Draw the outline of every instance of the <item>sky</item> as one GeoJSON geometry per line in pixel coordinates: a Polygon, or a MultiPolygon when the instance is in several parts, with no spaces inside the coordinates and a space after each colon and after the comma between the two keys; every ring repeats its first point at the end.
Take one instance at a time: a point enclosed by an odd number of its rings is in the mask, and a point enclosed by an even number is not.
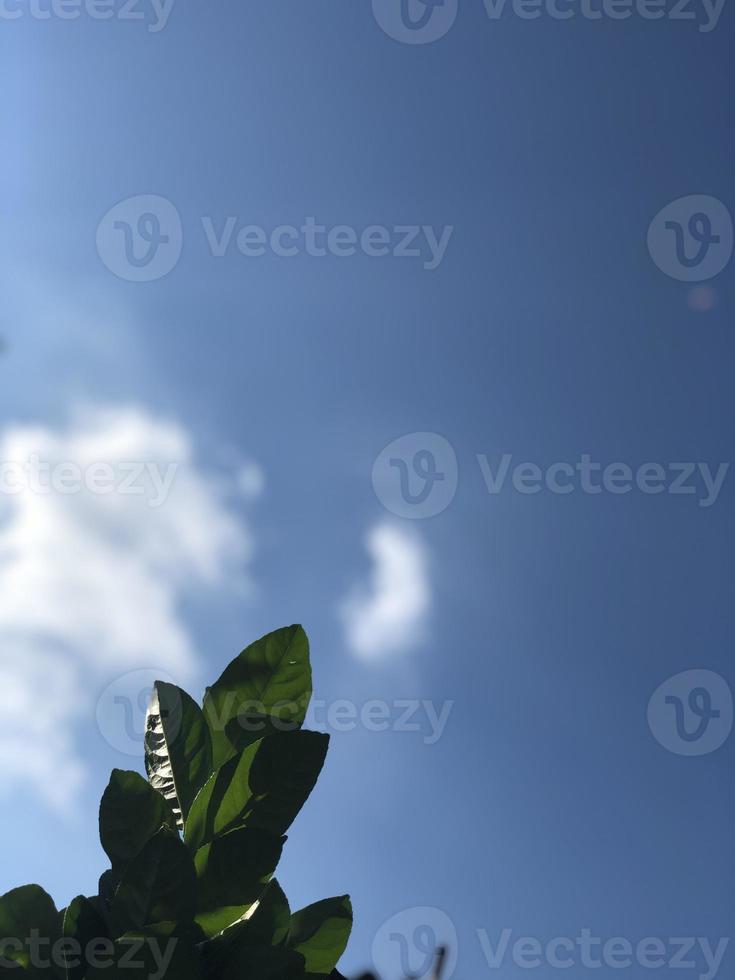
{"type": "Polygon", "coordinates": [[[161,2],[6,0],[0,6],[2,228],[0,232],[0,785],[4,838],[0,892],[36,880],[61,904],[94,890],[106,860],[96,840],[98,801],[112,768],[140,768],[141,699],[157,675],[198,695],[248,642],[279,626],[301,621],[311,637],[316,699],[309,722],[332,735],[327,765],[313,795],[292,828],[278,873],[295,909],[328,895],[352,894],[356,926],[341,968],[349,976],[371,967],[387,980],[425,971],[434,943],[450,945],[445,978],[631,976],[685,969],[682,980],[710,980],[731,970],[735,870],[732,713],[733,365],[732,0],[445,0],[161,2]]]}

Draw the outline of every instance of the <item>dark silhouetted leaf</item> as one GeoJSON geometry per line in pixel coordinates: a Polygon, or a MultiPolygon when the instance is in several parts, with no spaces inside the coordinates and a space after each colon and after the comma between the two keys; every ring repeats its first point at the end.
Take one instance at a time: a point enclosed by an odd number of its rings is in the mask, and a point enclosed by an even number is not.
{"type": "Polygon", "coordinates": [[[172,810],[161,794],[155,791],[142,776],[135,772],[116,770],[112,772],[110,780],[101,800],[99,817],[100,837],[102,845],[115,868],[123,870],[163,825],[175,830],[176,823],[172,810]]]}
{"type": "Polygon", "coordinates": [[[195,941],[189,930],[180,928],[174,923],[162,923],[154,928],[127,933],[117,939],[108,957],[100,956],[97,964],[87,972],[86,980],[200,980],[202,973],[199,954],[195,941]]]}
{"type": "Polygon", "coordinates": [[[66,980],[81,980],[85,975],[87,966],[84,956],[84,952],[90,942],[109,937],[107,926],[92,902],[83,896],[77,896],[64,912],[62,923],[62,933],[65,939],[73,940],[80,948],[74,951],[64,949],[65,968],[64,973],[66,980]]]}
{"type": "Polygon", "coordinates": [[[285,839],[257,829],[238,829],[214,840],[198,850],[194,860],[199,882],[196,920],[210,938],[219,933],[245,915],[264,890],[277,865],[285,839]]]}
{"type": "Polygon", "coordinates": [[[33,964],[29,942],[33,930],[46,946],[45,953],[49,952],[47,943],[54,944],[59,937],[59,916],[52,898],[38,885],[28,885],[13,890],[0,897],[0,972],[11,974],[19,979],[30,980],[34,978],[50,978],[52,974],[52,965],[42,966],[40,961],[33,964]]]}
{"type": "Polygon", "coordinates": [[[196,903],[196,875],[190,851],[176,833],[167,828],[162,828],[145,846],[128,867],[115,893],[110,916],[114,935],[118,937],[127,932],[139,930],[161,922],[178,922],[185,925],[193,920],[196,903]]]}
{"type": "Polygon", "coordinates": [[[191,848],[198,849],[214,837],[238,826],[260,828],[280,836],[286,831],[313,789],[324,762],[330,737],[320,733],[300,731],[273,735],[254,743],[212,775],[194,802],[186,824],[185,839],[191,848]]]}
{"type": "Polygon", "coordinates": [[[276,880],[272,879],[266,886],[255,904],[251,907],[247,918],[236,922],[207,944],[207,960],[209,972],[219,973],[219,968],[226,958],[230,956],[233,948],[240,945],[251,946],[275,946],[283,944],[287,938],[290,925],[290,911],[287,898],[276,880]]]}

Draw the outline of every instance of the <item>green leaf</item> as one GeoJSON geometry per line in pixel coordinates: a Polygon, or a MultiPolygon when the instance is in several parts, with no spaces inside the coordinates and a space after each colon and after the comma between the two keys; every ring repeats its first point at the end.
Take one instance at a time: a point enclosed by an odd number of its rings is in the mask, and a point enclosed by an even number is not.
{"type": "Polygon", "coordinates": [[[210,734],[202,711],[187,693],[174,685],[156,681],[146,717],[145,750],[145,764],[150,784],[168,800],[181,830],[194,798],[212,772],[212,750],[210,734]]]}
{"type": "Polygon", "coordinates": [[[47,943],[53,944],[59,937],[59,917],[54,902],[48,894],[37,885],[28,885],[13,890],[0,897],[0,970],[16,971],[22,966],[24,979],[51,976],[51,966],[42,966],[39,958],[35,964],[29,942],[31,930],[35,930],[39,939],[44,941],[43,962],[47,961],[49,949],[47,943]]]}
{"type": "Polygon", "coordinates": [[[264,890],[278,863],[285,838],[275,836],[259,829],[237,829],[208,843],[197,851],[194,861],[199,881],[196,921],[210,937],[216,935],[245,915],[264,890]]]}
{"type": "Polygon", "coordinates": [[[248,946],[274,946],[283,944],[287,938],[290,925],[290,910],[287,898],[276,879],[272,879],[265,887],[257,901],[251,908],[246,919],[239,920],[210,942],[209,949],[216,956],[217,962],[222,962],[234,946],[242,944],[248,946]]]}
{"type": "Polygon", "coordinates": [[[90,899],[95,903],[98,910],[102,914],[107,922],[109,918],[109,913],[114,897],[115,892],[119,884],[121,872],[114,871],[108,869],[99,877],[98,890],[98,894],[95,899],[90,899]]]}
{"type": "Polygon", "coordinates": [[[185,839],[192,848],[197,849],[214,838],[238,826],[260,828],[280,836],[287,830],[313,789],[324,762],[330,737],[320,733],[300,731],[271,735],[254,743],[212,775],[192,805],[185,829],[185,839]]]}
{"type": "Polygon", "coordinates": [[[64,951],[65,955],[66,966],[64,973],[66,980],[82,980],[85,975],[87,965],[84,960],[84,952],[91,941],[108,938],[108,931],[105,923],[91,901],[83,896],[77,896],[64,912],[62,922],[62,933],[64,938],[72,939],[81,947],[82,955],[64,951]]]}
{"type": "Polygon", "coordinates": [[[312,692],[312,686],[308,639],[302,627],[294,625],[268,634],[246,648],[225,670],[219,679],[205,694],[204,711],[212,736],[215,769],[221,767],[228,759],[254,741],[272,732],[299,729],[303,723],[312,692]]]}
{"type": "Polygon", "coordinates": [[[286,896],[276,879],[272,879],[267,885],[258,900],[257,905],[253,913],[245,924],[246,928],[242,929],[242,941],[249,945],[257,945],[272,946],[280,945],[287,937],[290,926],[290,910],[288,901],[286,896]]]}
{"type": "Polygon", "coordinates": [[[207,976],[216,977],[221,980],[224,972],[234,969],[240,947],[269,947],[282,945],[287,937],[290,921],[290,909],[285,895],[276,880],[272,879],[266,886],[258,900],[251,908],[246,919],[240,919],[208,942],[203,946],[204,969],[207,976]]]}
{"type": "Polygon", "coordinates": [[[288,945],[303,955],[306,960],[306,972],[324,975],[332,971],[345,949],[351,932],[353,914],[349,896],[341,896],[320,901],[301,910],[292,915],[288,940],[288,945]]]}
{"type": "Polygon", "coordinates": [[[297,980],[306,976],[303,956],[285,947],[273,947],[239,946],[221,966],[218,976],[222,980],[297,980]]]}
{"type": "Polygon", "coordinates": [[[127,932],[143,929],[162,922],[192,923],[196,904],[196,875],[190,851],[176,833],[164,827],[151,839],[129,865],[114,895],[110,917],[114,936],[118,937],[127,932]]]}
{"type": "Polygon", "coordinates": [[[102,797],[99,816],[100,839],[103,847],[115,868],[124,868],[143,848],[150,839],[164,826],[176,830],[176,822],[170,807],[161,794],[155,791],[142,776],[135,772],[116,770],[112,772],[110,781],[102,797]]]}

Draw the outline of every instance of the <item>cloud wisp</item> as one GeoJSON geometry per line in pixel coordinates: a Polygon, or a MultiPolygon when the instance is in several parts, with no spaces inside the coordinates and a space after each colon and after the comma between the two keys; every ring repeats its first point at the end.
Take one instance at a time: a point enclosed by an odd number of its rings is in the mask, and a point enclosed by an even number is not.
{"type": "Polygon", "coordinates": [[[376,660],[411,650],[425,639],[431,603],[431,590],[427,549],[416,531],[405,529],[391,523],[381,523],[370,529],[364,542],[372,563],[368,581],[359,586],[340,606],[340,614],[345,630],[348,647],[354,655],[363,660],[376,660]]]}
{"type": "Polygon", "coordinates": [[[17,785],[32,786],[51,807],[70,811],[85,776],[84,758],[74,737],[77,721],[93,711],[95,692],[119,672],[154,667],[184,683],[197,675],[198,664],[192,638],[179,608],[189,589],[241,582],[253,552],[250,529],[232,505],[233,496],[254,497],[256,482],[251,464],[247,488],[234,472],[228,481],[198,466],[190,434],[177,423],[154,416],[141,407],[89,407],[64,429],[19,424],[0,430],[0,596],[0,767],[5,791],[17,785]]]}

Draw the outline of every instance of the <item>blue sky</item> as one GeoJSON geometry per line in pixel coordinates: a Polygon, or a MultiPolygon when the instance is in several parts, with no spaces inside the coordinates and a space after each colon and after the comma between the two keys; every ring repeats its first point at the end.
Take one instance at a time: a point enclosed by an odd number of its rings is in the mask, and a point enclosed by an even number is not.
{"type": "MultiPolygon", "coordinates": [[[[335,730],[323,779],[291,832],[279,875],[295,906],[349,890],[357,917],[344,971],[370,966],[374,939],[380,964],[398,962],[382,924],[407,908],[438,907],[454,925],[457,978],[492,976],[478,934],[576,938],[585,927],[603,938],[729,937],[733,928],[732,735],[705,755],[678,755],[671,711],[648,716],[649,699],[665,680],[686,670],[712,671],[732,686],[732,474],[726,471],[714,498],[704,482],[732,459],[733,267],[728,252],[727,215],[733,211],[732,12],[726,1],[714,23],[701,3],[649,20],[631,3],[627,19],[585,17],[581,3],[562,21],[542,5],[533,21],[507,7],[494,19],[481,0],[460,0],[454,23],[431,43],[403,43],[378,25],[399,25],[399,0],[191,4],[176,0],[163,27],[152,5],[138,4],[144,19],[95,19],[84,6],[76,19],[43,18],[27,3],[6,3],[0,24],[4,132],[0,397],[2,462],[36,452],[57,464],[136,460],[179,466],[170,497],[157,509],[141,498],[25,493],[0,500],[0,634],[6,691],[0,732],[5,840],[0,890],[39,880],[60,903],[94,888],[104,860],[96,841],[96,805],[111,768],[136,765],[96,713],[108,685],[138,669],[165,669],[197,694],[248,641],[279,625],[301,621],[311,634],[317,698],[388,704],[390,730],[335,730]],[[647,248],[648,227],[663,207],[694,195],[713,224],[715,275],[693,282],[658,224],[664,255],[647,248]],[[438,435],[433,459],[456,493],[434,516],[396,515],[399,468],[381,453],[408,435],[407,471],[426,447],[422,432],[438,435]],[[140,227],[174,257],[168,274],[139,283],[123,249],[124,225],[135,231],[139,195],[162,197],[179,218],[140,227]],[[586,453],[595,464],[630,467],[630,492],[585,492],[577,465],[586,453]],[[310,218],[327,229],[345,226],[355,255],[310,254],[300,230],[310,218]],[[400,731],[403,701],[452,706],[438,739],[422,706],[419,731],[400,731]],[[392,254],[414,226],[419,255],[370,255],[361,234],[370,226],[392,254]],[[549,467],[566,462],[571,469],[572,493],[555,493],[544,481],[549,467]],[[295,256],[274,255],[270,235],[279,225],[298,233],[295,256]],[[643,492],[635,480],[646,463],[663,467],[662,493],[643,492]],[[691,493],[670,493],[677,463],[692,464],[691,493]],[[372,480],[376,459],[394,481],[385,507],[372,480]],[[267,242],[260,258],[241,253],[235,236],[249,225],[252,242],[267,242]],[[226,254],[214,255],[206,228],[219,240],[230,216],[236,221],[226,254]],[[505,456],[512,456],[503,488],[488,492],[505,456]],[[430,242],[451,230],[434,269],[430,242]],[[51,773],[69,792],[47,791],[51,773]]],[[[596,972],[649,976],[641,963],[596,972]]],[[[727,728],[727,697],[714,686],[719,720],[727,728]]],[[[686,200],[671,212],[682,228],[693,213],[686,200]]],[[[508,953],[503,975],[525,974],[508,953]]]]}

